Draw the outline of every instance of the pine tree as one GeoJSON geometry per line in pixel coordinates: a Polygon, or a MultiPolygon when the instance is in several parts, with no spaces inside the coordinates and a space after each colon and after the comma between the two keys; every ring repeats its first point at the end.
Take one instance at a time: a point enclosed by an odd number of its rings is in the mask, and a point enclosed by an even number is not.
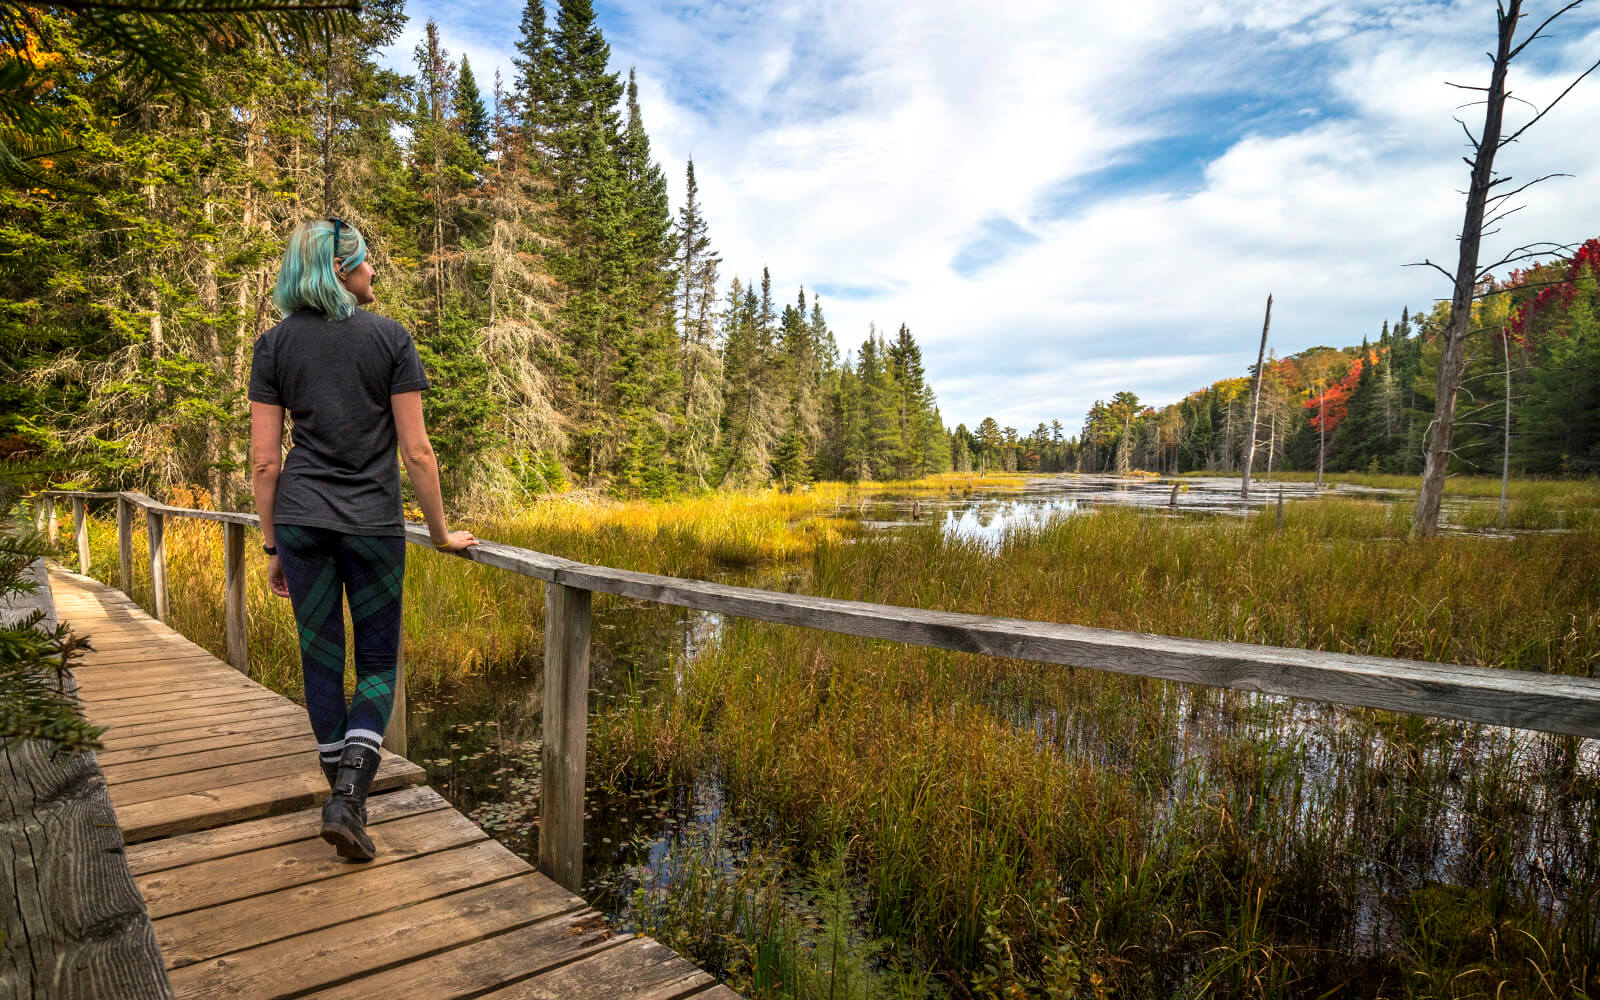
{"type": "Polygon", "coordinates": [[[488,116],[466,56],[463,55],[459,67],[459,74],[453,96],[455,126],[470,147],[480,158],[487,157],[490,141],[488,116]]]}
{"type": "Polygon", "coordinates": [[[553,103],[558,90],[558,85],[544,0],[527,0],[521,17],[518,40],[515,46],[519,54],[511,59],[517,73],[513,84],[514,96],[519,110],[522,135],[531,161],[539,163],[550,153],[549,143],[554,111],[553,103]]]}

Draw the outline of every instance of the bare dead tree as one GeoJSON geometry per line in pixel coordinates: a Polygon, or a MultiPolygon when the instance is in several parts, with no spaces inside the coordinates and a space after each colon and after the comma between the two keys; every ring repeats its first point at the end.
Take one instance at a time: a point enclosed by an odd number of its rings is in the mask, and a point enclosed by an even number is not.
{"type": "Polygon", "coordinates": [[[1529,244],[1512,249],[1496,262],[1480,268],[1479,249],[1484,236],[1496,233],[1495,225],[1521,207],[1508,205],[1509,201],[1535,184],[1558,175],[1544,175],[1508,191],[1491,192],[1512,180],[1511,176],[1495,177],[1493,167],[1497,152],[1523,135],[1600,65],[1598,59],[1523,125],[1507,135],[1502,134],[1503,114],[1507,98],[1506,77],[1511,63],[1561,16],[1581,6],[1585,0],[1569,0],[1519,42],[1516,37],[1522,14],[1522,0],[1497,4],[1497,50],[1489,54],[1492,65],[1488,87],[1449,84],[1456,88],[1484,92],[1485,120],[1476,137],[1458,118],[1474,154],[1464,158],[1471,170],[1464,219],[1459,238],[1459,257],[1454,275],[1429,259],[1421,263],[1438,271],[1453,282],[1451,315],[1442,337],[1434,417],[1429,427],[1422,480],[1412,526],[1412,537],[1430,537],[1436,533],[1446,473],[1453,440],[1455,405],[1463,373],[1464,344],[1471,328],[1471,308],[1477,286],[1499,266],[1549,252],[1550,244],[1529,244]]]}
{"type": "Polygon", "coordinates": [[[1265,353],[1270,323],[1272,297],[1269,293],[1266,305],[1266,310],[1253,387],[1250,433],[1244,464],[1241,492],[1241,499],[1248,500],[1257,438],[1265,353]]]}

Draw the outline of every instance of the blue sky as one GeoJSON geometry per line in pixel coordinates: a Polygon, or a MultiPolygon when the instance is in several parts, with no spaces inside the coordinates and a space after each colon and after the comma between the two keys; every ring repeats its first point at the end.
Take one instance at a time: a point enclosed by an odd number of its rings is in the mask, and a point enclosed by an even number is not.
{"type": "MultiPolygon", "coordinates": [[[[681,197],[684,161],[692,154],[724,280],[768,267],[787,300],[801,284],[818,293],[842,349],[858,346],[872,324],[891,331],[905,321],[917,336],[947,424],[994,418],[1025,431],[1053,418],[1076,430],[1092,402],[1126,388],[1152,403],[1166,403],[1253,363],[1265,296],[1275,295],[1272,344],[1283,355],[1316,344],[1355,344],[1409,304],[1414,311],[1449,293],[1436,274],[1403,265],[1425,258],[1453,262],[1466,176],[1463,136],[1451,116],[1482,117],[1444,82],[1483,83],[1495,24],[1493,3],[1146,0],[1113,6],[1057,0],[978,5],[964,0],[680,3],[595,3],[618,71],[636,68],[652,147],[681,197]]],[[[1600,233],[1600,78],[1590,78],[1497,163],[1522,178],[1557,171],[1577,175],[1535,188],[1484,254],[1540,239],[1573,244],[1600,233]]],[[[436,19],[452,55],[467,54],[486,93],[496,67],[507,77],[521,6],[480,1],[411,0],[409,32],[385,58],[403,68],[427,18],[436,19]]],[[[1539,104],[1600,56],[1600,10],[1568,18],[1512,72],[1512,93],[1539,104]]],[[[1534,0],[1530,11],[1542,18],[1555,4],[1534,0]]]]}

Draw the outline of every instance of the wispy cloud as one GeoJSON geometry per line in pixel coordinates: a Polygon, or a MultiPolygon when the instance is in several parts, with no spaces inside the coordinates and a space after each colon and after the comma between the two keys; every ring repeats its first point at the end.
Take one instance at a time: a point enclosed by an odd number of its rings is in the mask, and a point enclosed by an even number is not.
{"type": "MultiPolygon", "coordinates": [[[[1021,428],[1057,417],[1074,427],[1092,402],[1124,387],[1159,403],[1246,368],[1266,292],[1276,294],[1273,343],[1284,354],[1318,343],[1354,343],[1404,306],[1425,306],[1447,290],[1407,261],[1452,258],[1465,176],[1456,107],[1463,98],[1443,81],[1479,82],[1494,12],[1472,0],[1403,0],[1367,3],[1279,0],[1219,4],[1161,0],[1108,6],[1056,0],[978,5],[963,0],[709,3],[696,6],[644,0],[599,7],[617,70],[637,66],[646,125],[676,188],[691,154],[727,277],[770,266],[777,287],[817,289],[843,348],[858,344],[872,321],[890,329],[906,321],[918,337],[947,421],[973,423],[987,415],[1021,428]]],[[[1559,170],[1579,175],[1535,190],[1486,251],[1536,239],[1579,241],[1600,225],[1600,81],[1590,82],[1501,159],[1504,172],[1525,176],[1559,170]]],[[[413,18],[437,17],[448,46],[468,53],[481,80],[508,66],[520,9],[485,3],[413,2],[413,18]]],[[[1512,75],[1518,96],[1545,101],[1600,50],[1600,14],[1584,13],[1512,75]]]]}

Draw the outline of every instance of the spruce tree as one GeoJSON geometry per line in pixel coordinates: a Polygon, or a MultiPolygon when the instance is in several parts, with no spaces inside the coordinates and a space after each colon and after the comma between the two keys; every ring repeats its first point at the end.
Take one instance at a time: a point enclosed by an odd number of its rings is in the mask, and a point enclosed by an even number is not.
{"type": "Polygon", "coordinates": [[[459,68],[459,74],[454,94],[454,117],[456,128],[470,147],[480,158],[487,157],[490,141],[489,118],[466,56],[463,54],[459,68]]]}
{"type": "Polygon", "coordinates": [[[544,0],[527,0],[521,17],[518,40],[515,45],[518,54],[511,59],[517,72],[513,83],[514,95],[520,114],[521,131],[530,160],[540,163],[548,153],[554,101],[558,87],[544,0]]]}

